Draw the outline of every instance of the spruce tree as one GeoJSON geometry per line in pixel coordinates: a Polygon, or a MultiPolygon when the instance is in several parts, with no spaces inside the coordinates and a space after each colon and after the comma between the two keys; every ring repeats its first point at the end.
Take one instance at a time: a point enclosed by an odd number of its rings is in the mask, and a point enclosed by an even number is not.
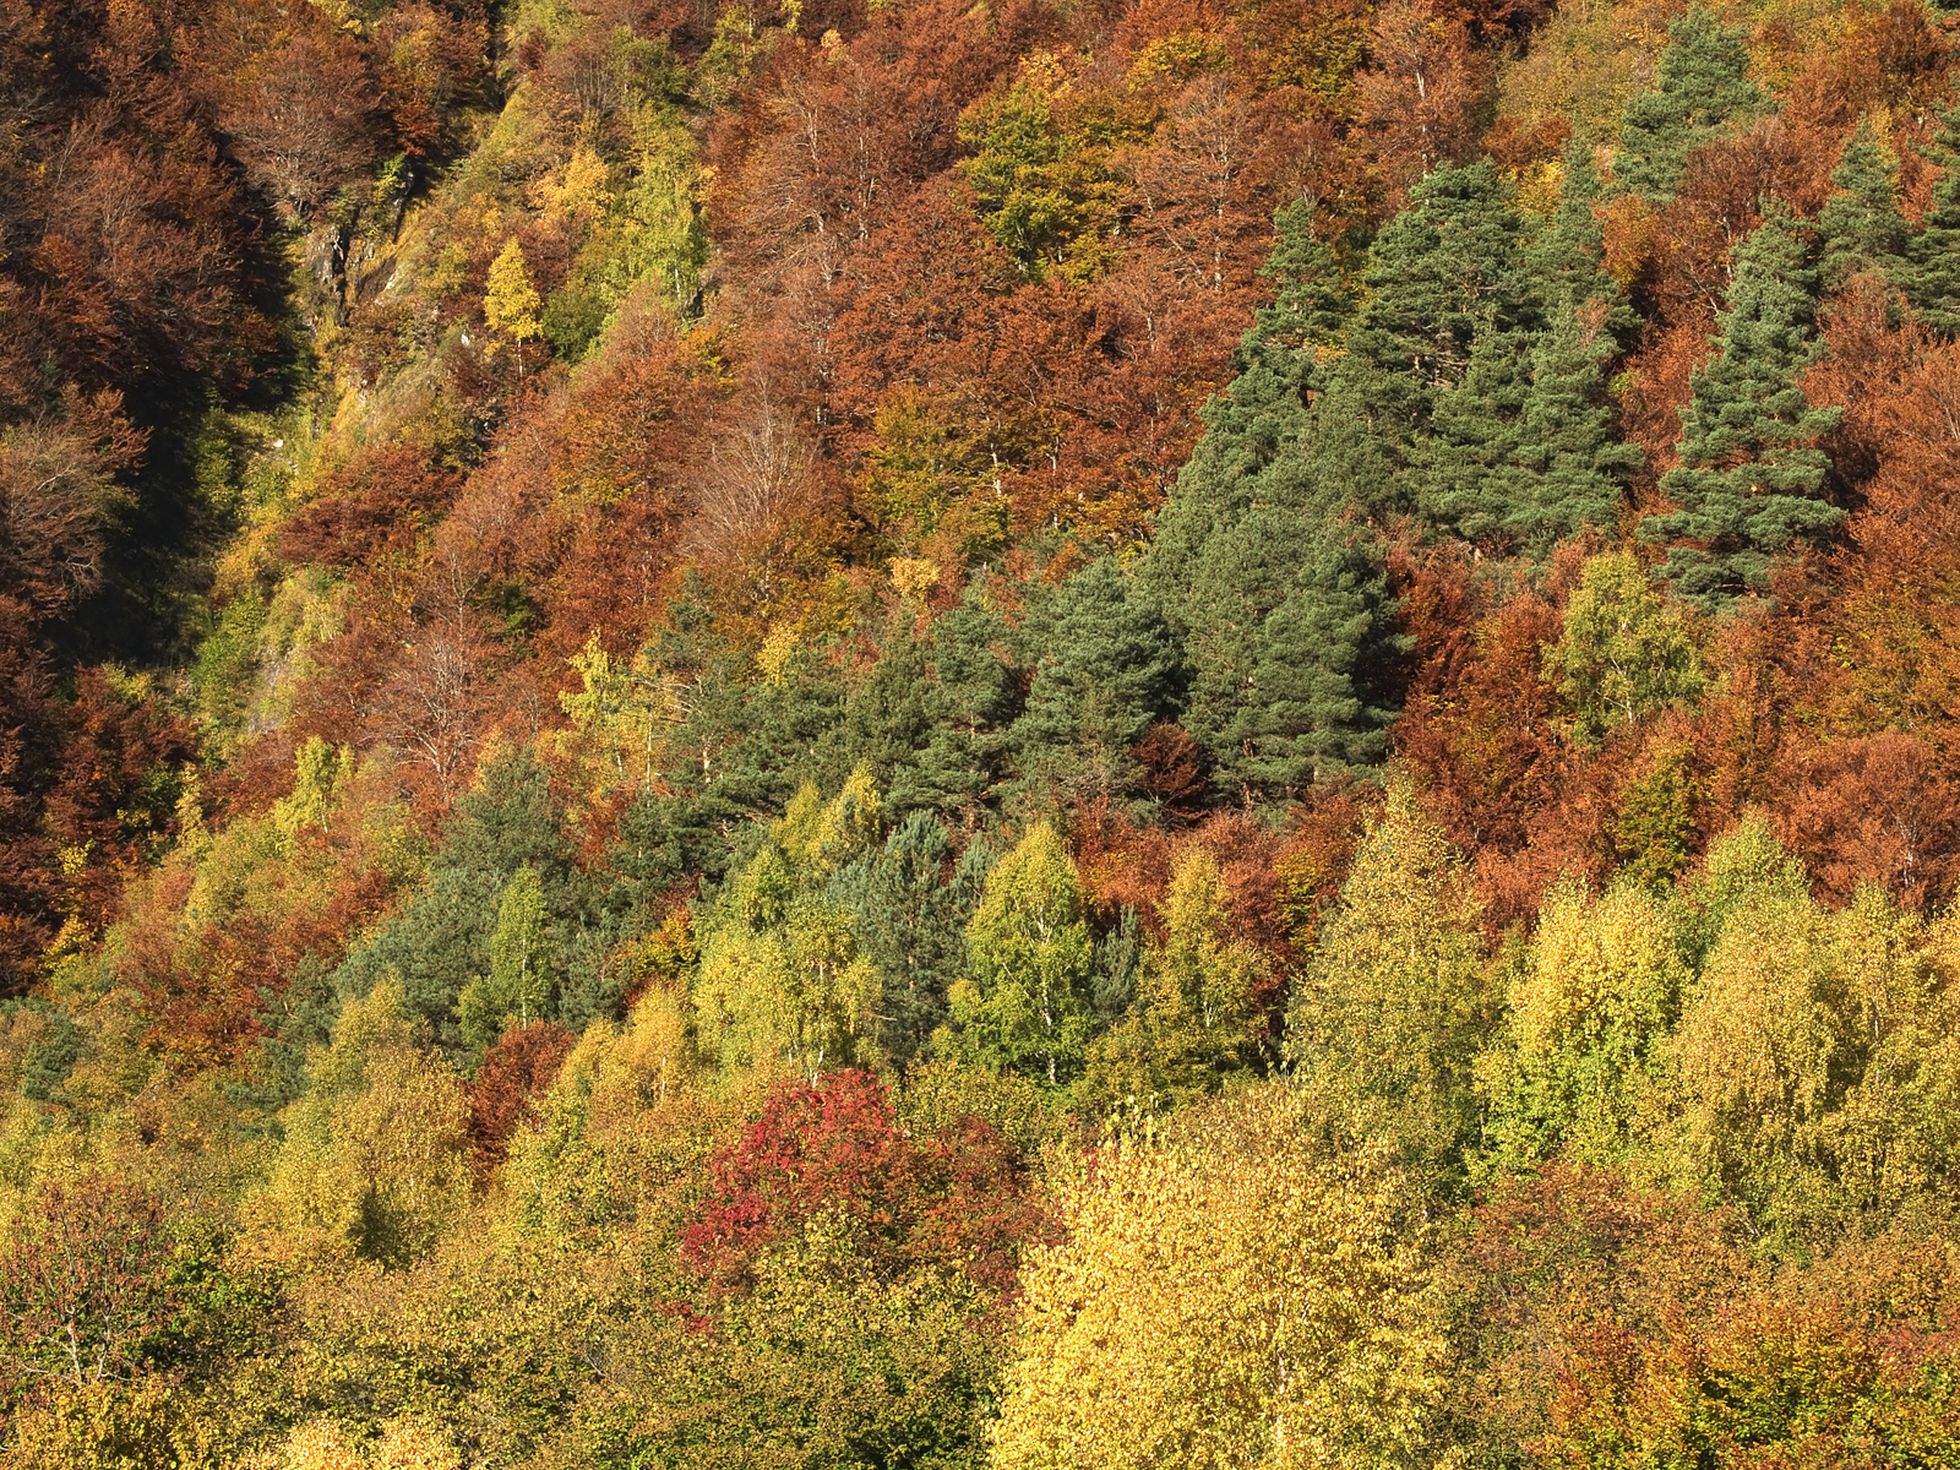
{"type": "Polygon", "coordinates": [[[1811,408],[1798,381],[1816,355],[1817,278],[1793,219],[1775,210],[1738,248],[1714,357],[1693,375],[1691,400],[1683,409],[1679,465],[1662,478],[1661,490],[1679,509],[1647,518],[1640,529],[1644,539],[1673,542],[1663,571],[1683,596],[1707,610],[1717,610],[1742,593],[1766,591],[1772,558],[1801,541],[1819,538],[1837,527],[1844,514],[1823,497],[1830,462],[1816,441],[1836,424],[1840,410],[1811,408]]]}
{"type": "Polygon", "coordinates": [[[1763,94],[1745,75],[1749,59],[1742,34],[1726,27],[1708,12],[1696,6],[1673,23],[1659,64],[1656,90],[1635,96],[1625,110],[1614,174],[1618,187],[1658,201],[1673,195],[1692,150],[1718,136],[1730,121],[1762,105],[1763,94]]]}
{"type": "Polygon", "coordinates": [[[1619,440],[1606,391],[1607,368],[1637,326],[1637,318],[1604,267],[1600,230],[1593,208],[1599,184],[1588,153],[1576,149],[1568,158],[1560,208],[1522,252],[1521,266],[1537,310],[1520,314],[1508,329],[1495,322],[1479,328],[1462,383],[1440,396],[1416,458],[1416,499],[1426,521],[1501,551],[1522,550],[1535,555],[1586,526],[1608,525],[1616,518],[1637,451],[1619,440]]]}
{"type": "Polygon", "coordinates": [[[1868,120],[1862,121],[1845,146],[1830,179],[1834,190],[1817,217],[1823,287],[1837,290],[1854,274],[1871,272],[1893,281],[1901,276],[1907,244],[1907,226],[1901,209],[1895,162],[1868,120]]]}
{"type": "Polygon", "coordinates": [[[1192,585],[1193,623],[1186,652],[1194,674],[1183,723],[1209,756],[1214,787],[1222,796],[1242,800],[1303,787],[1322,775],[1379,762],[1385,752],[1384,730],[1393,716],[1378,693],[1396,644],[1389,630],[1393,611],[1377,547],[1359,527],[1314,520],[1285,507],[1265,506],[1208,545],[1192,585]]]}
{"type": "Polygon", "coordinates": [[[1628,479],[1642,457],[1639,449],[1619,438],[1613,409],[1607,397],[1607,367],[1619,351],[1605,324],[1605,314],[1590,315],[1582,308],[1563,307],[1536,345],[1522,421],[1520,462],[1525,473],[1518,498],[1507,507],[1500,528],[1516,544],[1536,554],[1588,527],[1612,527],[1625,504],[1628,479]]]}
{"type": "Polygon", "coordinates": [[[1302,565],[1294,587],[1261,625],[1255,638],[1249,688],[1230,725],[1233,749],[1247,785],[1271,792],[1294,792],[1330,775],[1378,765],[1387,755],[1387,729],[1395,713],[1382,695],[1389,663],[1404,643],[1390,631],[1392,607],[1379,546],[1364,532],[1335,527],[1322,537],[1310,560],[1302,565]]]}
{"type": "Polygon", "coordinates": [[[1933,155],[1943,171],[1935,187],[1932,204],[1909,243],[1903,281],[1909,301],[1922,321],[1946,335],[1960,335],[1960,106],[1945,115],[1933,155]]]}

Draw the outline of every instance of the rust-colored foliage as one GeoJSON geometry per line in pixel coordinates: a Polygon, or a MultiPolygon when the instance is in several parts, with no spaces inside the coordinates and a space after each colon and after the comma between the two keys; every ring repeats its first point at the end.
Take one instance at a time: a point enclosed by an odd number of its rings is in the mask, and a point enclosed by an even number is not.
{"type": "Polygon", "coordinates": [[[572,1032],[555,1022],[541,1021],[509,1028],[485,1053],[480,1068],[469,1086],[470,1140],[479,1174],[487,1174],[505,1159],[512,1134],[535,1115],[533,1099],[553,1081],[561,1064],[577,1041],[572,1032]]]}
{"type": "Polygon", "coordinates": [[[861,1071],[840,1071],[811,1084],[782,1083],[768,1097],[758,1118],[715,1155],[708,1197],[682,1235],[682,1254],[704,1281],[721,1290],[741,1289],[759,1253],[824,1214],[847,1227],[860,1256],[876,1273],[891,1275],[915,1266],[956,1268],[980,1286],[1004,1291],[1013,1284],[1020,1246],[1046,1230],[1046,1214],[1024,1162],[990,1124],[976,1117],[961,1118],[930,1137],[915,1137],[897,1122],[882,1083],[861,1071]]]}

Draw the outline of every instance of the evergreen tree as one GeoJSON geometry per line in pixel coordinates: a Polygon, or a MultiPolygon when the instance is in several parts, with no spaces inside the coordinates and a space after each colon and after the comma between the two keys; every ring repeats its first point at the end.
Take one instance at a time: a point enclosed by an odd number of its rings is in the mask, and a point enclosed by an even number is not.
{"type": "Polygon", "coordinates": [[[1254,640],[1249,687],[1228,725],[1230,764],[1248,788],[1294,793],[1330,774],[1378,765],[1387,755],[1387,728],[1395,714],[1382,695],[1388,663],[1404,645],[1390,630],[1393,610],[1379,548],[1365,532],[1337,526],[1318,538],[1294,585],[1260,627],[1254,640]]]}
{"type": "Polygon", "coordinates": [[[929,812],[915,812],[889,836],[877,855],[840,875],[832,887],[832,898],[853,910],[859,950],[875,965],[883,979],[887,1047],[894,1061],[902,1066],[918,1053],[944,1018],[945,993],[958,977],[964,958],[964,930],[974,896],[948,880],[947,871],[953,860],[951,839],[940,821],[929,812]]]}
{"type": "Polygon", "coordinates": [[[1081,570],[1063,587],[1029,693],[1028,704],[1013,733],[1029,776],[1082,790],[1120,793],[1134,787],[1134,761],[1129,753],[1151,722],[1169,706],[1176,650],[1155,600],[1107,557],[1081,570]]]}
{"type": "Polygon", "coordinates": [[[1576,148],[1568,159],[1561,208],[1522,252],[1521,265],[1538,310],[1507,327],[1495,321],[1478,328],[1463,381],[1440,397],[1416,458],[1416,499],[1427,521],[1502,550],[1522,549],[1537,555],[1585,526],[1609,525],[1616,518],[1637,452],[1618,438],[1606,389],[1606,369],[1638,322],[1615,282],[1605,273],[1599,225],[1592,208],[1599,184],[1588,154],[1576,148]]]}
{"type": "Polygon", "coordinates": [[[1449,528],[1466,539],[1495,540],[1516,509],[1531,497],[1531,478],[1521,463],[1527,448],[1523,419],[1530,393],[1530,366],[1536,338],[1529,332],[1485,330],[1475,336],[1463,380],[1439,396],[1426,433],[1418,440],[1411,458],[1416,507],[1427,524],[1449,528]]]}
{"type": "Polygon", "coordinates": [[[1641,459],[1641,450],[1618,437],[1615,413],[1607,397],[1607,369],[1618,350],[1602,320],[1589,320],[1584,310],[1565,307],[1556,312],[1552,325],[1536,342],[1521,424],[1519,462],[1524,472],[1519,494],[1500,519],[1501,531],[1517,545],[1538,553],[1588,527],[1612,527],[1625,504],[1629,476],[1641,459]]]}
{"type": "Polygon", "coordinates": [[[1307,472],[1301,478],[1332,506],[1359,505],[1372,510],[1402,509],[1407,497],[1399,481],[1431,419],[1438,397],[1464,381],[1477,338],[1532,330],[1538,319],[1537,301],[1519,261],[1526,227],[1495,168],[1487,159],[1471,166],[1438,169],[1412,188],[1409,205],[1384,228],[1371,247],[1364,279],[1369,295],[1312,416],[1312,430],[1303,443],[1307,472]]]}
{"type": "Polygon", "coordinates": [[[1907,228],[1901,208],[1895,161],[1868,120],[1862,121],[1845,146],[1830,179],[1834,190],[1818,215],[1817,228],[1821,249],[1821,275],[1826,290],[1838,289],[1855,273],[1875,272],[1888,280],[1897,280],[1902,272],[1907,242],[1907,228]]]}
{"type": "Polygon", "coordinates": [[[1904,280],[1907,297],[1922,321],[1948,336],[1960,334],[1960,106],[1944,117],[1933,156],[1942,169],[1931,204],[1909,244],[1904,280]]]}
{"type": "Polygon", "coordinates": [[[1722,25],[1716,17],[1696,6],[1673,23],[1659,64],[1656,90],[1635,96],[1625,110],[1614,173],[1617,186],[1658,201],[1672,195],[1679,183],[1691,151],[1719,135],[1730,121],[1762,105],[1762,92],[1746,76],[1748,57],[1742,34],[1722,25]]]}
{"type": "Polygon", "coordinates": [[[1797,543],[1827,535],[1844,517],[1822,497],[1830,460],[1815,442],[1836,424],[1840,410],[1811,408],[1797,379],[1815,357],[1816,276],[1792,219],[1775,211],[1738,248],[1715,356],[1693,375],[1691,401],[1684,407],[1679,465],[1662,478],[1661,490],[1680,509],[1647,518],[1640,530],[1645,539],[1675,542],[1663,570],[1681,594],[1705,608],[1719,608],[1738,595],[1766,590],[1771,559],[1797,543]]]}
{"type": "Polygon", "coordinates": [[[1158,520],[1143,578],[1164,596],[1166,614],[1177,623],[1176,598],[1166,591],[1182,586],[1206,539],[1245,512],[1255,497],[1260,477],[1288,446],[1296,445],[1307,424],[1307,397],[1344,334],[1353,303],[1331,250],[1312,233],[1313,209],[1298,200],[1277,212],[1275,246],[1261,273],[1276,285],[1274,301],[1260,308],[1236,348],[1234,381],[1202,410],[1205,429],[1158,520]]]}
{"type": "Polygon", "coordinates": [[[1536,290],[1553,321],[1560,307],[1577,311],[1621,349],[1631,345],[1641,323],[1620,286],[1605,269],[1603,232],[1596,209],[1605,191],[1590,147],[1575,143],[1569,148],[1562,163],[1559,206],[1527,248],[1527,266],[1536,290]]]}
{"type": "Polygon", "coordinates": [[[1331,770],[1376,763],[1384,752],[1382,733],[1392,716],[1375,693],[1393,644],[1386,631],[1393,613],[1378,553],[1360,530],[1341,524],[1325,526],[1282,507],[1265,506],[1210,542],[1192,580],[1187,656],[1194,673],[1183,723],[1210,758],[1214,787],[1226,798],[1249,801],[1255,794],[1299,788],[1331,770]]]}

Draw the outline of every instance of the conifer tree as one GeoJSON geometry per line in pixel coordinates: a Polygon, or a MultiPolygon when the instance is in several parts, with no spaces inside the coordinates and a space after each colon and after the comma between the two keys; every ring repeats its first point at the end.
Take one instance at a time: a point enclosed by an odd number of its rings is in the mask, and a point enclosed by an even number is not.
{"type": "Polygon", "coordinates": [[[1493,164],[1487,161],[1433,171],[1411,190],[1409,205],[1382,230],[1370,249],[1364,280],[1370,294],[1348,337],[1346,354],[1329,376],[1327,392],[1318,400],[1306,449],[1310,483],[1334,506],[1354,504],[1373,510],[1400,509],[1407,498],[1399,483],[1441,395],[1464,381],[1477,337],[1531,330],[1537,319],[1537,301],[1519,264],[1525,226],[1493,164]]]}
{"type": "MultiPolygon", "coordinates": [[[[1331,250],[1312,233],[1313,210],[1305,201],[1297,201],[1277,211],[1275,246],[1261,273],[1276,286],[1274,300],[1256,311],[1254,322],[1240,340],[1234,359],[1236,377],[1202,412],[1205,429],[1158,521],[1143,576],[1160,594],[1183,583],[1206,539],[1245,511],[1256,496],[1259,479],[1288,447],[1296,445],[1307,424],[1307,396],[1323,375],[1323,363],[1342,339],[1353,304],[1331,250]]],[[[1175,599],[1165,596],[1165,613],[1177,622],[1175,599]]]]}
{"type": "Polygon", "coordinates": [[[1840,410],[1811,408],[1797,380],[1816,354],[1817,277],[1792,218],[1775,210],[1738,248],[1715,356],[1693,375],[1691,400],[1683,409],[1680,463],[1661,479],[1661,490],[1679,509],[1643,521],[1641,533],[1646,539],[1673,542],[1663,571],[1683,596],[1712,611],[1746,592],[1765,592],[1772,558],[1795,545],[1827,535],[1844,517],[1823,495],[1830,462],[1816,441],[1836,424],[1840,410]]]}
{"type": "Polygon", "coordinates": [[[1817,217],[1822,281],[1828,291],[1841,287],[1854,273],[1874,272],[1891,281],[1900,278],[1907,242],[1907,228],[1901,208],[1895,161],[1867,118],[1847,141],[1830,179],[1834,190],[1817,217]]]}
{"type": "Polygon", "coordinates": [[[1956,108],[1944,117],[1933,155],[1943,170],[1935,188],[1932,204],[1909,243],[1904,285],[1910,302],[1922,321],[1948,336],[1960,334],[1960,108],[1956,108]]]}
{"type": "Polygon", "coordinates": [[[1175,664],[1174,644],[1152,597],[1107,557],[1078,572],[1065,586],[1030,689],[1027,709],[1013,730],[1029,774],[1092,790],[1119,791],[1130,787],[1134,763],[1129,752],[1153,719],[1168,707],[1175,664]]]}
{"type": "Polygon", "coordinates": [[[1519,461],[1526,474],[1518,496],[1501,517],[1501,529],[1516,544],[1538,553],[1588,527],[1612,527],[1625,503],[1628,478],[1642,457],[1638,448],[1620,439],[1613,409],[1607,397],[1607,368],[1618,350],[1605,325],[1606,312],[1590,321],[1584,308],[1562,307],[1535,346],[1521,423],[1519,461]]]}
{"type": "Polygon", "coordinates": [[[1674,194],[1692,150],[1718,136],[1730,121],[1762,105],[1762,93],[1746,76],[1748,57],[1743,36],[1697,5],[1673,23],[1659,64],[1656,90],[1635,96],[1626,108],[1614,171],[1616,186],[1658,201],[1674,194]]]}
{"type": "Polygon", "coordinates": [[[1620,441],[1607,395],[1607,368],[1638,323],[1623,294],[1604,269],[1600,227],[1592,209],[1599,183],[1588,153],[1577,149],[1568,157],[1560,209],[1521,252],[1520,267],[1537,310],[1519,314],[1508,328],[1496,320],[1478,327],[1463,380],[1439,398],[1416,459],[1416,500],[1427,521],[1498,549],[1540,553],[1586,526],[1609,526],[1617,516],[1638,451],[1620,441]]]}
{"type": "Polygon", "coordinates": [[[1564,307],[1578,312],[1619,347],[1631,346],[1641,323],[1617,281],[1605,270],[1603,233],[1597,209],[1605,190],[1591,148],[1574,143],[1561,162],[1559,206],[1527,248],[1527,266],[1536,290],[1548,310],[1564,307]]]}
{"type": "Polygon", "coordinates": [[[1323,534],[1300,569],[1294,586],[1261,625],[1254,640],[1249,688],[1228,726],[1233,769],[1246,787],[1293,793],[1331,774],[1378,765],[1387,755],[1387,729],[1395,714],[1382,695],[1388,663],[1405,645],[1390,631],[1393,609],[1379,547],[1364,531],[1338,526],[1323,534]]]}
{"type": "Polygon", "coordinates": [[[1326,525],[1285,506],[1263,506],[1209,543],[1191,582],[1188,657],[1194,673],[1183,722],[1211,758],[1214,787],[1224,796],[1248,801],[1256,794],[1298,789],[1324,774],[1377,763],[1386,751],[1383,733],[1392,716],[1377,693],[1395,645],[1389,629],[1393,611],[1378,550],[1364,531],[1342,523],[1326,525]]]}

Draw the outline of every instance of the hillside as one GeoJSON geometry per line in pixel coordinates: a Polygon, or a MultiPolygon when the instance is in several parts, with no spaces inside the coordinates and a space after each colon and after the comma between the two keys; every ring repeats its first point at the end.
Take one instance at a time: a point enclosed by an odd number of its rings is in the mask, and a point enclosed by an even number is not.
{"type": "Polygon", "coordinates": [[[922,1467],[1064,1470],[1936,1467],[1960,1460],[1960,28],[1926,0],[694,0],[0,0],[0,1470],[922,1467]]]}

